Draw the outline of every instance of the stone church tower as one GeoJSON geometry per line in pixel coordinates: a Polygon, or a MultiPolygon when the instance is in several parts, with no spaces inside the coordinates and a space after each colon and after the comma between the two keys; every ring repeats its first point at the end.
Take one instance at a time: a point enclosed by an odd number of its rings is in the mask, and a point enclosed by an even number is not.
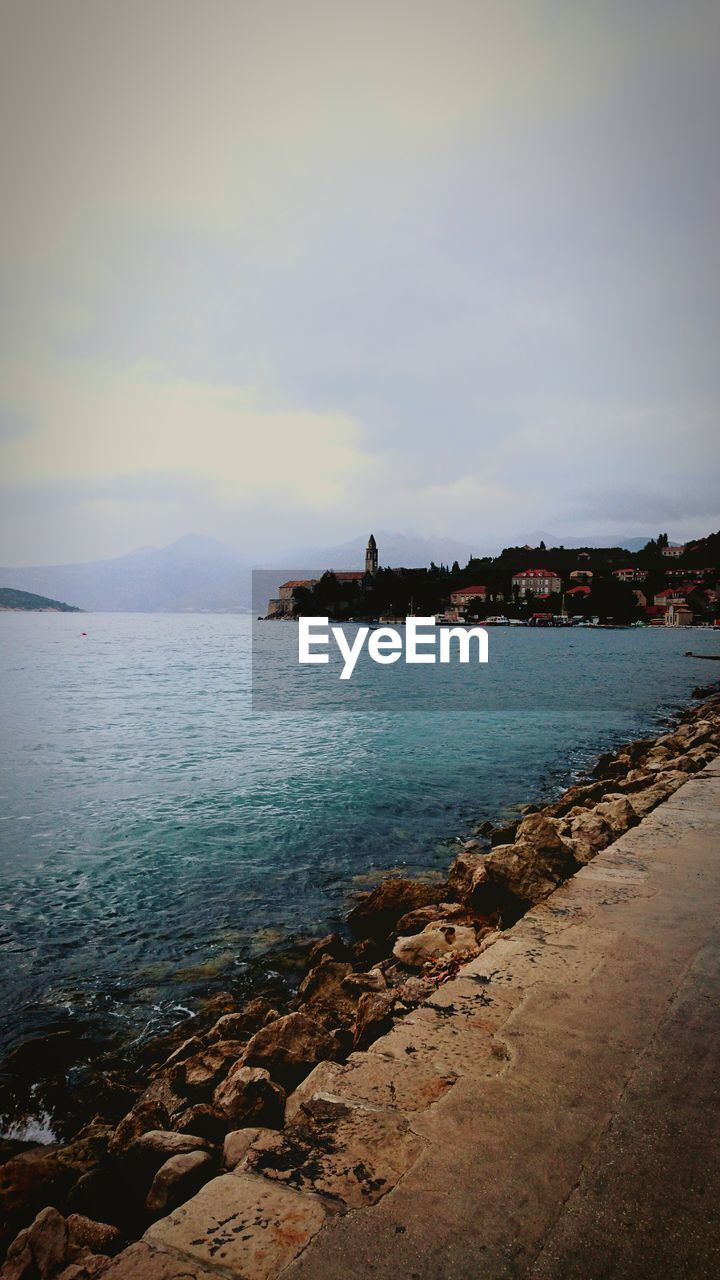
{"type": "Polygon", "coordinates": [[[378,551],[376,542],[373,534],[371,534],[366,548],[365,565],[365,573],[371,575],[375,575],[378,568],[378,551]]]}

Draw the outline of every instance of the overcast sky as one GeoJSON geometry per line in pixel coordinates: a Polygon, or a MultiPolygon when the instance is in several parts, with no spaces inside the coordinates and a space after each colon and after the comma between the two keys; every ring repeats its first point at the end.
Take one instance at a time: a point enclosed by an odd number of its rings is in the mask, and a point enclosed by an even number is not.
{"type": "Polygon", "coordinates": [[[214,535],[261,558],[297,545],[336,543],[375,526],[501,544],[529,531],[640,535],[666,528],[678,539],[720,527],[719,212],[720,4],[693,0],[518,0],[0,0],[0,307],[0,558],[6,565],[95,558],[174,539],[189,530],[214,535]]]}

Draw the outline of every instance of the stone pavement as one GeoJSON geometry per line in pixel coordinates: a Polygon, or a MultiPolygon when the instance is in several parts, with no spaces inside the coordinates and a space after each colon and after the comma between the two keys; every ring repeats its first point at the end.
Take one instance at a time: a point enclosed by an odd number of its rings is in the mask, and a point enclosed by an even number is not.
{"type": "Polygon", "coordinates": [[[532,1280],[645,1280],[720,1276],[720,918],[720,765],[718,759],[540,905],[366,1052],[352,1055],[347,1065],[321,1064],[292,1097],[285,1132],[259,1136],[238,1168],[211,1181],[190,1201],[153,1226],[104,1273],[111,1280],[335,1280],[479,1280],[522,1276],[532,1280]]]}

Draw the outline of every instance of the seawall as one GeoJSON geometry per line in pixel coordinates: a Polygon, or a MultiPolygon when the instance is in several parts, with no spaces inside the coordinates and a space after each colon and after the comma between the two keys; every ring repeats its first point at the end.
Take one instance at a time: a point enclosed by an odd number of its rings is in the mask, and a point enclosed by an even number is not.
{"type": "Polygon", "coordinates": [[[617,840],[368,1050],[344,1065],[320,1065],[298,1089],[284,1137],[260,1136],[236,1170],[212,1181],[192,1200],[155,1225],[105,1273],[109,1280],[225,1276],[323,1280],[406,1275],[421,1280],[476,1280],[480,1277],[704,1277],[719,1274],[720,1224],[715,1209],[720,1191],[718,1088],[720,953],[717,904],[720,893],[720,767],[709,765],[638,826],[617,840]]]}

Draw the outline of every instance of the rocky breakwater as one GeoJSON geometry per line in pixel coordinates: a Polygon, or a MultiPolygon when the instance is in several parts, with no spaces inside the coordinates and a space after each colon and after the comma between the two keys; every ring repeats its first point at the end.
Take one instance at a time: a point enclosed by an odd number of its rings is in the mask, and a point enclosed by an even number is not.
{"type": "Polygon", "coordinates": [[[406,1114],[430,1105],[454,1084],[453,1072],[434,1062],[407,1064],[412,1045],[393,1063],[369,1047],[525,913],[717,756],[720,746],[720,694],[713,693],[660,737],[639,740],[600,758],[592,774],[540,809],[531,806],[503,828],[485,828],[462,846],[443,884],[437,886],[395,878],[385,880],[350,911],[348,938],[332,933],[307,949],[305,978],[283,1009],[258,996],[239,1007],[230,995],[215,996],[200,1014],[144,1048],[141,1060],[112,1072],[94,1100],[98,1112],[66,1143],[20,1150],[6,1141],[0,1167],[0,1203],[6,1253],[1,1280],[88,1280],[105,1272],[125,1278],[161,1275],[150,1267],[150,1246],[191,1248],[201,1220],[230,1199],[237,1225],[218,1232],[213,1258],[230,1274],[244,1249],[241,1274],[252,1273],[253,1250],[270,1251],[279,1271],[330,1209],[341,1211],[381,1199],[418,1157],[418,1143],[406,1114]],[[294,1228],[298,1191],[313,1192],[294,1228]],[[117,1262],[113,1255],[144,1233],[144,1242],[127,1247],[117,1262]]]}

